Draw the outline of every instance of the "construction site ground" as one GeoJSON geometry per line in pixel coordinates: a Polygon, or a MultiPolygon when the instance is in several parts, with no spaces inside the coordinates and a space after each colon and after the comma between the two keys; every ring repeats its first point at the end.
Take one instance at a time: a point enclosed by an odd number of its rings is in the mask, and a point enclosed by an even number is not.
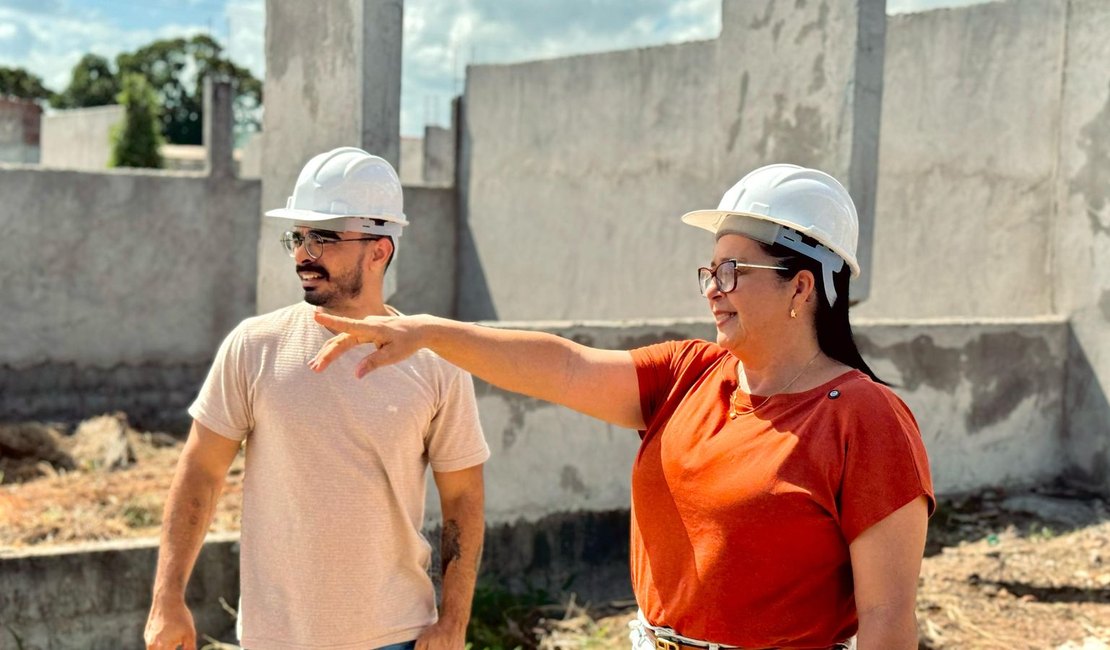
{"type": "MultiPolygon", "coordinates": [[[[1056,483],[1021,491],[989,490],[956,498],[942,498],[930,525],[929,538],[919,585],[917,611],[922,649],[1110,649],[1110,513],[1105,502],[1095,494],[1056,483]]],[[[115,471],[74,470],[60,473],[44,465],[40,478],[0,485],[0,557],[28,548],[126,538],[158,536],[162,507],[182,445],[167,436],[134,435],[135,463],[115,471]]],[[[582,603],[540,603],[504,622],[505,648],[628,648],[627,623],[634,615],[634,603],[582,603]]],[[[243,465],[242,454],[233,465],[211,529],[233,532],[239,528],[243,465]]]]}

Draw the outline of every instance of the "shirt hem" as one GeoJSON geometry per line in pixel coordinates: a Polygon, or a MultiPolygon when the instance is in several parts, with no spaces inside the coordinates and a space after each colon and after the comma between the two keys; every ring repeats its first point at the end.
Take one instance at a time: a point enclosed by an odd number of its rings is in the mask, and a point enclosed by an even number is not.
{"type": "Polygon", "coordinates": [[[389,634],[358,641],[335,644],[296,644],[259,637],[246,636],[240,640],[240,644],[244,650],[366,650],[414,640],[418,638],[420,634],[428,626],[418,626],[389,634]]]}

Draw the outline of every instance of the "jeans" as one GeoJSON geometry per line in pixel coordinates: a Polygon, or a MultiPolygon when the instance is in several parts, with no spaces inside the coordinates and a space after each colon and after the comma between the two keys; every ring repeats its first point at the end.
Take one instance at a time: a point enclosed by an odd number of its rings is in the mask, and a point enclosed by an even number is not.
{"type": "Polygon", "coordinates": [[[415,648],[416,642],[415,640],[411,641],[393,644],[376,649],[378,650],[412,650],[415,648]]]}

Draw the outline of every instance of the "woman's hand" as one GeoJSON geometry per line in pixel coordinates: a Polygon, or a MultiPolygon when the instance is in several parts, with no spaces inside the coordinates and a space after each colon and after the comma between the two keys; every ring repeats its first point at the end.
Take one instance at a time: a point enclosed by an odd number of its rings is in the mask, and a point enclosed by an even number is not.
{"type": "Polygon", "coordinates": [[[314,316],[317,322],[338,334],[327,341],[309,364],[312,371],[321,372],[336,359],[356,346],[372,343],[377,349],[364,357],[356,367],[356,377],[361,378],[374,369],[401,361],[426,345],[425,330],[432,318],[428,316],[398,317],[368,317],[361,320],[335,316],[318,311],[314,316]]]}

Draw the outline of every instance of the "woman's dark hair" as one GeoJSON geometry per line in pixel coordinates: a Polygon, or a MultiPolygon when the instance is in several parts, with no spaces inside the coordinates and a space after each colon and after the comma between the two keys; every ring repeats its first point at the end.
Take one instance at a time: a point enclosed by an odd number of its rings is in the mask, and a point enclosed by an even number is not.
{"type": "MultiPolygon", "coordinates": [[[[849,318],[849,288],[850,270],[847,265],[833,275],[833,282],[837,296],[835,304],[830,306],[825,294],[823,270],[819,261],[794,251],[780,244],[771,245],[760,243],[764,251],[776,259],[786,270],[777,271],[778,275],[785,280],[791,279],[804,269],[810,271],[814,275],[817,306],[815,320],[819,348],[826,355],[844,364],[859,370],[876,382],[885,385],[890,385],[878,378],[863,359],[854,340],[849,318]]],[[[817,241],[803,236],[804,243],[817,246],[817,241]]]]}

